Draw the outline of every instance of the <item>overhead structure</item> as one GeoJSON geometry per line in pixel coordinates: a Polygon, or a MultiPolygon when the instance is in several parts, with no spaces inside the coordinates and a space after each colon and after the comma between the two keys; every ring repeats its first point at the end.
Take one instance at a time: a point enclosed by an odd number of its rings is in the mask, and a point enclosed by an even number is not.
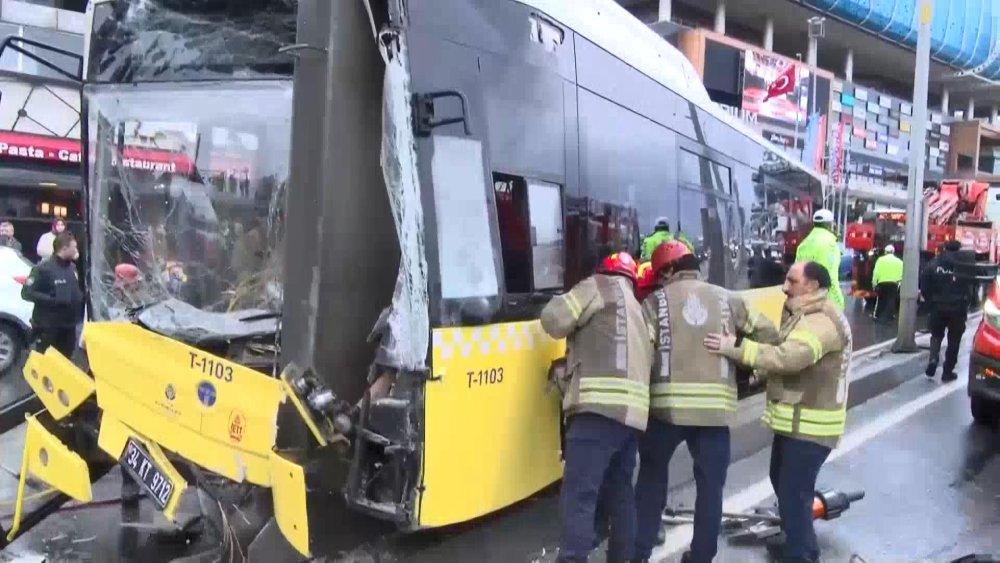
{"type": "MultiPolygon", "coordinates": [[[[933,0],[933,8],[935,16],[931,31],[931,57],[938,62],[962,69],[956,76],[975,76],[990,81],[1000,79],[1000,3],[990,0],[933,0]]],[[[916,49],[919,24],[917,10],[919,3],[912,0],[799,0],[804,4],[873,33],[886,40],[916,49]]]]}

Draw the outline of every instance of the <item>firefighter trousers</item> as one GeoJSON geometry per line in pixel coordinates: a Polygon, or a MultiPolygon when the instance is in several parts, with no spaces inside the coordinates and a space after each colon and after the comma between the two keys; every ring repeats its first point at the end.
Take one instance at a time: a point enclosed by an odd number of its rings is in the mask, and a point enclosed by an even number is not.
{"type": "Polygon", "coordinates": [[[770,479],[776,493],[782,529],[787,537],[783,550],[783,560],[802,561],[818,561],[820,553],[813,525],[812,509],[818,473],[831,452],[830,448],[808,441],[775,434],[771,452],[770,471],[770,479]]]}
{"type": "Polygon", "coordinates": [[[704,427],[675,425],[650,418],[646,432],[640,440],[640,469],[636,487],[637,531],[635,555],[637,559],[648,559],[656,543],[667,495],[669,464],[674,452],[681,442],[686,442],[693,460],[697,495],[695,504],[694,527],[690,559],[692,563],[711,562],[717,553],[721,524],[724,486],[730,460],[730,433],[728,427],[704,427]]]}
{"type": "Polygon", "coordinates": [[[573,415],[568,424],[565,449],[565,465],[560,498],[561,528],[561,546],[558,562],[585,562],[595,545],[595,511],[600,497],[606,508],[610,522],[610,534],[608,542],[608,562],[623,562],[632,559],[635,536],[635,501],[632,478],[636,462],[639,431],[604,416],[588,413],[573,415]]]}

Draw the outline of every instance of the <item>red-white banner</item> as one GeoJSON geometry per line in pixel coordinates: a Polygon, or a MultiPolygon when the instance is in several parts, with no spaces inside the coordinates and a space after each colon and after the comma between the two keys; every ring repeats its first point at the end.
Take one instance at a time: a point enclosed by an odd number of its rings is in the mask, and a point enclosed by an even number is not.
{"type": "Polygon", "coordinates": [[[0,131],[0,157],[10,157],[52,162],[77,163],[81,162],[81,145],[80,140],[57,137],[52,137],[5,131],[0,131]]]}

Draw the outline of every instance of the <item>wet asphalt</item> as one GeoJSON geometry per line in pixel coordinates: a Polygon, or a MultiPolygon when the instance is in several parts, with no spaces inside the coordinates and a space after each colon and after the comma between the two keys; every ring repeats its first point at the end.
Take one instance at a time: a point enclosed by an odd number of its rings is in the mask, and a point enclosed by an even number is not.
{"type": "MultiPolygon", "coordinates": [[[[995,430],[972,426],[965,392],[958,389],[828,464],[821,475],[820,484],[865,490],[867,496],[840,519],[818,524],[825,561],[849,561],[855,554],[865,561],[947,561],[971,551],[1000,549],[1000,440],[995,430]]],[[[463,526],[415,534],[385,534],[385,527],[366,524],[363,518],[319,520],[315,532],[324,539],[316,552],[324,561],[550,561],[558,542],[557,487],[553,487],[509,509],[463,526]],[[359,536],[371,540],[361,547],[345,552],[344,547],[357,544],[359,536]]],[[[211,549],[219,540],[210,533],[191,537],[157,534],[146,528],[122,528],[122,508],[115,500],[120,496],[121,478],[116,468],[94,486],[94,499],[107,503],[80,509],[71,503],[10,546],[3,555],[45,553],[54,561],[166,561],[211,549]]],[[[865,421],[874,421],[942,385],[921,375],[851,410],[849,428],[864,428],[865,421]]],[[[733,464],[727,489],[734,495],[758,485],[767,476],[768,449],[733,464]]],[[[873,323],[858,304],[849,302],[847,310],[855,334],[856,350],[894,337],[895,325],[873,323]]],[[[21,445],[18,429],[0,437],[0,499],[12,498],[19,454],[7,455],[21,445]]],[[[768,561],[760,546],[732,547],[723,540],[718,561],[768,561]]],[[[680,507],[694,499],[691,482],[672,484],[671,504],[680,507]]],[[[0,520],[7,526],[12,506],[0,503],[0,520]]],[[[142,507],[142,521],[155,522],[152,507],[145,503],[142,507]]],[[[662,549],[666,562],[678,558],[681,552],[662,549]]],[[[0,380],[0,387],[19,384],[8,376],[0,380]]],[[[603,555],[596,552],[591,561],[603,561],[603,555]]],[[[767,494],[760,504],[773,503],[767,494]]],[[[677,527],[669,537],[675,537],[683,527],[677,527]]]]}

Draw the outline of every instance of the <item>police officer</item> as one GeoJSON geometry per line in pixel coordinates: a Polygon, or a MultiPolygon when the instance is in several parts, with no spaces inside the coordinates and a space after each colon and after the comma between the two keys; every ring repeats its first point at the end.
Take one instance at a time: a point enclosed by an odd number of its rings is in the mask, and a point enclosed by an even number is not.
{"type": "Polygon", "coordinates": [[[942,381],[951,381],[957,378],[954,370],[962,337],[965,331],[973,282],[972,278],[957,270],[958,262],[958,254],[961,249],[961,242],[954,240],[945,243],[943,252],[932,260],[925,268],[921,275],[920,284],[921,292],[930,309],[929,326],[931,332],[930,355],[929,362],[925,372],[927,376],[933,378],[936,374],[942,341],[947,331],[947,346],[943,368],[942,381]]]}
{"type": "Polygon", "coordinates": [[[834,232],[834,215],[830,210],[820,209],[813,214],[813,227],[810,233],[799,245],[796,252],[795,262],[802,262],[815,261],[826,269],[831,279],[830,297],[842,311],[845,305],[844,297],[839,282],[839,269],[841,261],[841,250],[840,245],[834,232]]]}
{"type": "Polygon", "coordinates": [[[707,348],[765,373],[768,378],[766,411],[763,420],[775,434],[771,454],[770,478],[778,499],[779,511],[786,540],[785,545],[773,545],[782,561],[818,561],[820,553],[813,527],[812,507],[818,472],[845,430],[848,382],[847,375],[852,348],[851,330],[844,314],[827,298],[832,282],[827,270],[816,262],[795,263],[789,270],[783,289],[788,298],[783,310],[779,345],[768,345],[744,338],[739,345],[734,337],[723,334],[708,335],[704,343],[707,348]]]}
{"type": "Polygon", "coordinates": [[[878,258],[873,269],[872,286],[875,290],[877,297],[874,316],[878,321],[887,317],[895,318],[896,314],[900,283],[903,277],[903,261],[895,255],[895,247],[890,244],[885,247],[883,255],[878,258]]]}
{"type": "Polygon", "coordinates": [[[680,241],[672,241],[656,247],[651,262],[663,285],[642,301],[643,312],[655,335],[652,373],[650,377],[650,418],[646,432],[640,440],[640,468],[636,489],[637,519],[636,558],[641,561],[648,560],[655,545],[667,494],[669,464],[676,447],[686,441],[694,462],[697,491],[693,541],[682,561],[709,562],[716,556],[721,523],[724,485],[730,460],[730,427],[734,422],[737,404],[737,390],[734,364],[722,361],[700,345],[707,335],[725,328],[734,333],[738,330],[764,341],[775,341],[778,330],[762,315],[752,315],[742,299],[722,288],[699,280],[699,259],[680,241]]]}
{"type": "Polygon", "coordinates": [[[669,222],[666,217],[658,217],[654,227],[654,232],[643,239],[641,246],[640,261],[645,262],[651,260],[652,252],[661,244],[673,240],[673,237],[670,231],[669,222]]]}
{"type": "Polygon", "coordinates": [[[595,545],[595,507],[601,493],[610,518],[608,561],[627,561],[632,558],[635,536],[635,507],[632,483],[639,433],[645,430],[648,418],[650,365],[652,354],[652,337],[634,293],[637,273],[636,264],[629,254],[622,252],[607,257],[599,266],[596,274],[580,282],[567,293],[552,299],[541,312],[541,327],[553,338],[567,338],[567,386],[562,407],[567,420],[564,454],[565,464],[560,503],[562,534],[559,561],[585,561],[595,545]]]}
{"type": "Polygon", "coordinates": [[[76,346],[76,329],[82,318],[84,296],[79,283],[75,261],[79,256],[76,239],[70,231],[62,231],[53,238],[53,254],[33,268],[22,289],[21,298],[33,303],[32,328],[37,339],[36,350],[42,353],[51,345],[67,358],[71,358],[76,346]]]}

